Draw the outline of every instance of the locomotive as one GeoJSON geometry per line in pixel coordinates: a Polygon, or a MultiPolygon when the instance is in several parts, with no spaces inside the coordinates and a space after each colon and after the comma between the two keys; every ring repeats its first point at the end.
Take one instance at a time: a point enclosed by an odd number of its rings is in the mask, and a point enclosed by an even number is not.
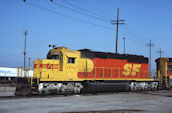
{"type": "Polygon", "coordinates": [[[117,54],[105,52],[92,51],[88,49],[76,50],[70,50],[65,47],[55,47],[49,51],[47,55],[47,59],[39,59],[34,61],[34,76],[31,78],[21,77],[17,79],[16,90],[15,94],[18,95],[44,94],[69,94],[92,93],[102,92],[125,91],[131,91],[150,90],[154,90],[166,88],[170,88],[170,81],[172,78],[172,71],[169,69],[172,69],[172,59],[168,58],[160,58],[156,60],[157,66],[157,76],[153,78],[150,78],[149,66],[148,62],[148,58],[143,56],[124,54],[117,54]]]}

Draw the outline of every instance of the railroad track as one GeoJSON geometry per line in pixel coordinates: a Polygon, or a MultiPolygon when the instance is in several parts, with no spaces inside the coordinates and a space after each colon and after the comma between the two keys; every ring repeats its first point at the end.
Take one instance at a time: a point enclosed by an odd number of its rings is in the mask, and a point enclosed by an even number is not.
{"type": "Polygon", "coordinates": [[[77,94],[66,94],[64,95],[60,94],[62,95],[58,94],[60,95],[54,94],[52,95],[48,94],[40,95],[36,95],[22,96],[14,96],[16,95],[10,96],[0,96],[0,99],[14,99],[29,98],[42,98],[47,97],[45,98],[50,97],[50,98],[53,97],[58,97],[73,96],[85,96],[100,95],[105,95],[112,94],[117,93],[115,94],[122,93],[130,93],[128,92],[106,92],[104,93],[94,93],[80,94],[81,95],[77,94]]]}
{"type": "Polygon", "coordinates": [[[53,97],[61,97],[65,95],[32,95],[30,96],[0,96],[0,99],[16,99],[29,98],[37,98],[50,97],[50,98],[53,97]]]}
{"type": "Polygon", "coordinates": [[[58,97],[73,96],[87,96],[102,95],[114,94],[118,94],[122,93],[120,94],[129,93],[127,94],[132,93],[138,93],[142,94],[155,95],[163,96],[172,97],[172,89],[168,90],[163,90],[151,91],[147,91],[131,92],[110,92],[100,93],[96,93],[80,94],[81,95],[76,94],[78,95],[74,94],[58,95],[57,94],[51,95],[49,94],[45,95],[47,94],[43,95],[38,95],[22,96],[14,96],[16,95],[12,96],[0,96],[0,99],[15,99],[30,98],[42,98],[47,97],[45,98],[49,97],[48,98],[58,97]]]}

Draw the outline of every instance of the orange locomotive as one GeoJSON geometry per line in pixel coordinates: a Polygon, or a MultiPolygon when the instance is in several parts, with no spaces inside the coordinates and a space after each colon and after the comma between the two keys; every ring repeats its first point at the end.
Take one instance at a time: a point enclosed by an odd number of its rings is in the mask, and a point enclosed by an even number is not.
{"type": "Polygon", "coordinates": [[[87,93],[115,91],[123,91],[130,90],[134,91],[143,90],[157,90],[159,86],[159,79],[149,78],[149,70],[148,59],[142,56],[123,54],[117,54],[105,52],[101,52],[91,51],[87,49],[79,50],[70,50],[64,47],[60,47],[56,48],[52,48],[47,55],[47,59],[39,59],[34,61],[34,78],[18,78],[16,90],[16,95],[42,94],[49,94],[54,93],[58,94],[79,93],[87,93]]]}
{"type": "Polygon", "coordinates": [[[170,79],[172,79],[172,58],[169,58],[167,64],[167,68],[168,72],[167,72],[170,79]]]}
{"type": "Polygon", "coordinates": [[[155,60],[155,61],[157,65],[157,69],[156,78],[158,79],[159,83],[159,88],[162,89],[170,89],[168,88],[172,87],[172,58],[159,58],[155,60]]]}

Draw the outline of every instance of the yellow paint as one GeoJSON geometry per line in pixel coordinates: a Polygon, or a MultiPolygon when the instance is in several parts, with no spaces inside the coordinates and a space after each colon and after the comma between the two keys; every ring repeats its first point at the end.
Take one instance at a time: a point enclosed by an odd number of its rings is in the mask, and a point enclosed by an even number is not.
{"type": "Polygon", "coordinates": [[[139,73],[141,66],[141,64],[133,64],[133,68],[131,74],[131,75],[135,76],[138,71],[139,73]]]}
{"type": "MultiPolygon", "coordinates": [[[[63,47],[58,47],[60,48],[55,48],[49,51],[47,57],[49,57],[52,55],[57,55],[60,57],[57,59],[39,59],[34,61],[34,77],[36,78],[40,78],[40,81],[82,81],[86,79],[84,78],[78,78],[78,76],[77,76],[79,72],[85,72],[85,73],[89,72],[93,72],[93,78],[87,78],[86,80],[109,80],[134,80],[131,78],[112,78],[112,75],[111,76],[110,78],[101,78],[96,79],[96,74],[97,68],[101,68],[103,71],[108,67],[94,67],[93,61],[91,59],[87,58],[81,58],[81,54],[80,51],[72,50],[68,50],[67,48],[63,47]],[[74,63],[69,63],[69,58],[74,58],[74,63]],[[95,69],[94,71],[92,70],[95,69]]],[[[142,64],[125,64],[123,68],[125,70],[121,73],[126,76],[131,75],[136,75],[136,73],[140,71],[141,65],[142,64]]],[[[151,81],[151,79],[134,79],[139,81],[145,81],[143,80],[151,81]]],[[[103,73],[102,71],[102,75],[104,75],[104,71],[103,73]]],[[[114,68],[111,69],[111,70],[112,71],[114,68]]],[[[119,70],[121,70],[120,68],[119,70]]],[[[112,72],[110,73],[112,74],[112,72]]],[[[120,74],[119,75],[120,77],[120,74]]]]}
{"type": "Polygon", "coordinates": [[[171,79],[172,79],[172,76],[168,77],[171,79]]]}
{"type": "Polygon", "coordinates": [[[66,49],[68,48],[62,47],[58,47],[60,48],[55,48],[51,50],[50,51],[47,56],[50,55],[57,55],[62,56],[61,58],[57,59],[43,59],[39,60],[39,59],[34,61],[34,77],[36,78],[40,78],[40,81],[81,81],[84,79],[79,79],[77,75],[78,75],[78,72],[92,72],[93,70],[94,65],[92,61],[90,59],[86,58],[81,58],[81,54],[79,51],[71,50],[66,49]],[[75,63],[68,63],[70,57],[75,59],[75,63]],[[57,68],[58,66],[58,70],[57,68]]]}
{"type": "Polygon", "coordinates": [[[87,72],[85,71],[89,72],[93,72],[92,71],[94,67],[94,64],[93,63],[90,59],[84,58],[80,58],[79,65],[79,70],[77,71],[82,72],[87,72]],[[87,68],[86,69],[86,67],[87,67],[87,68]]]}
{"type": "Polygon", "coordinates": [[[141,64],[125,64],[123,68],[124,69],[123,74],[123,75],[127,76],[130,75],[135,76],[138,71],[139,73],[141,66],[141,64]]]}
{"type": "Polygon", "coordinates": [[[157,64],[157,73],[156,77],[157,77],[161,85],[166,84],[164,85],[168,88],[169,87],[169,83],[167,78],[168,76],[167,71],[168,73],[167,68],[168,70],[167,65],[167,63],[169,59],[167,58],[159,58],[155,60],[157,64]]]}
{"type": "Polygon", "coordinates": [[[123,68],[124,68],[123,75],[127,76],[130,75],[132,68],[132,64],[125,64],[123,68]]]}

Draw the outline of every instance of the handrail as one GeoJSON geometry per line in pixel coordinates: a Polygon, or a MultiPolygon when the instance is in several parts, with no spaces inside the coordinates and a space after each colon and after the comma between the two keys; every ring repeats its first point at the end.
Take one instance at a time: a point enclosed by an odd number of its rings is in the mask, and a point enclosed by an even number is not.
{"type": "Polygon", "coordinates": [[[131,74],[127,75],[124,75],[122,74],[124,70],[124,69],[120,68],[110,67],[94,67],[92,72],[88,72],[86,77],[86,79],[92,76],[92,79],[96,80],[98,78],[102,78],[103,80],[107,78],[113,80],[111,79],[118,78],[126,79],[127,80],[128,78],[133,79],[144,79],[148,77],[149,75],[149,71],[141,70],[139,72],[134,70],[127,71],[125,70],[125,72],[129,72],[131,74]],[[131,72],[135,72],[136,74],[137,75],[132,75],[131,72]]]}
{"type": "MultiPolygon", "coordinates": [[[[24,69],[19,67],[17,69],[17,78],[23,78],[24,76],[24,69]]],[[[30,68],[28,68],[30,67],[26,68],[25,74],[26,72],[26,78],[30,78],[31,77],[30,74],[30,68]]]]}

